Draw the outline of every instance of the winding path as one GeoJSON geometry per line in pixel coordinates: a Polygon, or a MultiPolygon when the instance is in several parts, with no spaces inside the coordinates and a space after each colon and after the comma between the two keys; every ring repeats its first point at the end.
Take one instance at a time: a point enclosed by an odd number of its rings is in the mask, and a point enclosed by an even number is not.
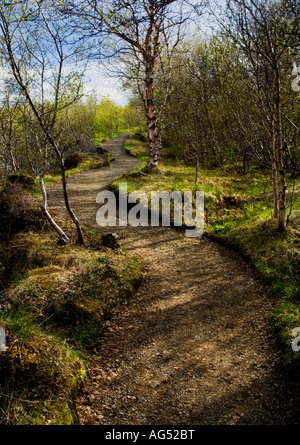
{"type": "MultiPolygon", "coordinates": [[[[293,401],[280,374],[280,358],[269,322],[269,316],[272,306],[265,294],[262,285],[254,278],[250,269],[235,253],[205,239],[186,238],[183,233],[165,227],[133,228],[116,228],[112,229],[119,234],[121,244],[144,264],[144,279],[137,293],[119,308],[114,319],[107,323],[107,328],[90,365],[90,378],[84,395],[79,402],[80,424],[147,425],[240,424],[293,424],[293,401]]],[[[95,215],[98,207],[95,202],[97,193],[106,187],[113,178],[134,166],[137,161],[122,149],[126,135],[122,135],[106,144],[106,148],[112,153],[115,159],[111,167],[74,175],[68,182],[71,203],[80,220],[94,229],[103,230],[96,226],[95,215]]],[[[57,185],[51,188],[50,204],[62,212],[61,193],[57,185]]]]}

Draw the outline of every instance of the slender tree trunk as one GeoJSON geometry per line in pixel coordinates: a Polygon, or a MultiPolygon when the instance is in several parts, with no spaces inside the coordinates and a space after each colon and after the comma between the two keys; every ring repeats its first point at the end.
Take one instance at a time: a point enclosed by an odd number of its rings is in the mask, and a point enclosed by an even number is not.
{"type": "Polygon", "coordinates": [[[69,243],[69,238],[57,224],[53,219],[48,210],[47,195],[46,188],[45,190],[44,179],[43,181],[44,174],[42,173],[39,178],[40,186],[42,194],[43,199],[43,203],[41,207],[42,211],[52,227],[57,232],[60,237],[65,243],[69,243]]]}
{"type": "Polygon", "coordinates": [[[20,168],[17,163],[15,157],[12,147],[12,140],[13,134],[12,121],[10,116],[9,128],[9,132],[7,145],[10,158],[14,172],[20,171],[20,168]]]}
{"type": "Polygon", "coordinates": [[[63,190],[63,194],[66,208],[76,227],[78,239],[77,240],[79,245],[83,245],[84,243],[82,231],[80,223],[78,219],[72,209],[70,205],[69,200],[67,189],[66,178],[65,169],[63,161],[63,160],[60,156],[60,161],[61,173],[63,190]]]}
{"type": "Polygon", "coordinates": [[[277,158],[277,162],[279,177],[280,192],[279,197],[279,216],[278,227],[279,231],[283,232],[286,228],[286,222],[285,218],[286,210],[286,184],[285,171],[283,157],[283,149],[282,132],[281,113],[280,92],[280,88],[279,73],[277,68],[276,73],[276,88],[275,111],[275,130],[276,138],[277,158]]]}
{"type": "Polygon", "coordinates": [[[279,217],[278,228],[281,232],[285,230],[286,228],[286,222],[285,218],[286,210],[286,183],[284,166],[283,161],[282,144],[282,140],[278,149],[278,165],[279,179],[280,185],[279,206],[279,217]]]}
{"type": "Polygon", "coordinates": [[[145,96],[146,102],[146,120],[148,124],[149,155],[148,162],[148,169],[157,166],[161,155],[159,144],[159,133],[158,118],[154,98],[154,82],[155,66],[159,53],[159,41],[160,33],[157,21],[157,2],[154,0],[150,0],[149,3],[148,16],[150,19],[149,27],[145,41],[145,49],[143,54],[145,65],[145,72],[146,92],[145,96]]]}
{"type": "Polygon", "coordinates": [[[273,214],[274,218],[278,218],[279,217],[278,208],[278,196],[277,175],[277,164],[276,157],[275,140],[276,142],[275,136],[275,132],[274,125],[272,125],[271,132],[271,157],[272,173],[272,177],[273,199],[273,214]]]}
{"type": "Polygon", "coordinates": [[[8,146],[9,156],[11,161],[12,167],[14,172],[20,171],[20,169],[15,159],[13,151],[11,145],[10,141],[8,144],[8,146]]]}
{"type": "Polygon", "coordinates": [[[44,182],[44,177],[46,169],[47,157],[47,148],[48,147],[44,146],[43,151],[43,163],[42,170],[39,176],[39,180],[43,201],[41,207],[42,211],[44,214],[46,218],[52,227],[58,234],[60,238],[64,243],[68,243],[70,242],[69,238],[53,219],[49,211],[48,210],[48,204],[47,193],[44,182]]]}
{"type": "Polygon", "coordinates": [[[157,147],[158,161],[162,160],[161,159],[162,147],[162,128],[161,119],[159,118],[157,118],[157,147]]]}
{"type": "Polygon", "coordinates": [[[146,119],[148,127],[149,154],[148,163],[148,168],[157,167],[160,154],[158,151],[158,129],[157,124],[156,109],[154,101],[154,60],[151,55],[147,55],[146,62],[146,119]]]}

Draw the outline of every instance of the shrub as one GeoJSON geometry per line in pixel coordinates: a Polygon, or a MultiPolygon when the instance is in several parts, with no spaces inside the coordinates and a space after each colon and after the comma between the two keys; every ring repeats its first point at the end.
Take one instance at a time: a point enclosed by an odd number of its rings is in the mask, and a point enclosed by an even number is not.
{"type": "Polygon", "coordinates": [[[7,181],[12,184],[18,184],[29,190],[33,187],[35,180],[34,176],[30,174],[23,171],[17,171],[19,172],[15,172],[8,175],[7,181]]]}
{"type": "Polygon", "coordinates": [[[24,190],[22,185],[15,183],[15,184],[8,181],[4,188],[0,193],[0,238],[6,238],[10,239],[12,236],[29,227],[42,228],[46,223],[40,208],[28,191],[24,190]]]}
{"type": "Polygon", "coordinates": [[[74,153],[70,153],[72,154],[68,155],[64,162],[65,168],[68,170],[78,167],[80,163],[82,163],[84,159],[84,155],[82,153],[76,152],[74,153]]]}
{"type": "Polygon", "coordinates": [[[7,350],[0,353],[0,422],[7,424],[42,424],[46,423],[63,424],[75,423],[77,419],[76,406],[76,401],[83,387],[86,377],[86,371],[82,360],[58,338],[44,331],[32,321],[29,313],[13,312],[8,316],[2,315],[2,321],[7,333],[7,350]]]}

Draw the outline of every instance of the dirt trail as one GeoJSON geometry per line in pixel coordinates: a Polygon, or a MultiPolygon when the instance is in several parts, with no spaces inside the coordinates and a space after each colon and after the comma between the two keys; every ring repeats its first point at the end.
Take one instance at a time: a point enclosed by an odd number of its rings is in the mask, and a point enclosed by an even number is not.
{"type": "MultiPolygon", "coordinates": [[[[144,263],[144,279],[137,293],[120,307],[114,319],[108,323],[106,333],[101,341],[92,361],[88,385],[79,405],[80,424],[146,424],[150,425],[159,424],[189,425],[198,424],[293,424],[293,401],[289,395],[278,367],[280,360],[268,319],[271,306],[260,283],[253,277],[251,271],[236,254],[207,240],[187,238],[181,232],[167,228],[116,228],[112,229],[119,234],[121,244],[144,263]]],[[[116,159],[111,167],[79,174],[69,179],[70,200],[75,211],[81,221],[102,231],[95,223],[95,215],[98,207],[95,202],[97,193],[106,186],[113,177],[134,166],[137,161],[122,150],[124,140],[122,136],[106,145],[116,159]]],[[[62,209],[60,188],[56,184],[51,190],[50,203],[58,209],[62,209]]]]}

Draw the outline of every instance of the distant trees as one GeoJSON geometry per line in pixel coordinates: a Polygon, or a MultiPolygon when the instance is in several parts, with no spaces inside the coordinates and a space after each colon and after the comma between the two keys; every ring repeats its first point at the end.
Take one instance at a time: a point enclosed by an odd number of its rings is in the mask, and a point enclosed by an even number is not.
{"type": "Polygon", "coordinates": [[[144,132],[145,130],[145,119],[143,111],[143,107],[139,98],[134,97],[129,100],[128,106],[127,104],[124,108],[124,110],[123,115],[126,128],[130,128],[137,127],[139,128],[139,131],[144,132]]]}
{"type": "Polygon", "coordinates": [[[95,136],[105,137],[109,137],[114,133],[125,128],[124,111],[123,107],[117,106],[111,99],[105,98],[98,104],[96,106],[94,121],[93,126],[95,136]]]}
{"type": "Polygon", "coordinates": [[[142,127],[143,132],[145,129],[145,121],[143,118],[143,111],[139,102],[133,99],[125,106],[119,106],[114,103],[114,101],[108,98],[104,98],[100,102],[95,104],[95,109],[92,126],[94,137],[102,139],[108,138],[119,132],[127,130],[134,127],[142,127]]]}

